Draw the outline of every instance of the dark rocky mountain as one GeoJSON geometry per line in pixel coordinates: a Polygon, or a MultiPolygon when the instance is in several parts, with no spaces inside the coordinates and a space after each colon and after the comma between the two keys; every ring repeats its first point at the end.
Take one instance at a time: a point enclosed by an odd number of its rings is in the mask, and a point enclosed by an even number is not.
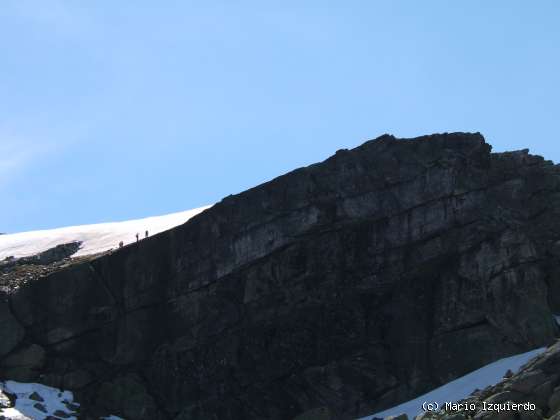
{"type": "Polygon", "coordinates": [[[454,133],[399,140],[387,134],[351,150],[341,150],[324,162],[297,170],[235,196],[228,197],[181,226],[95,258],[82,259],[22,283],[8,281],[0,300],[0,378],[39,382],[76,391],[83,403],[83,419],[113,412],[129,419],[302,419],[314,417],[348,419],[366,415],[408,399],[496,359],[552,343],[560,333],[552,315],[560,312],[560,167],[524,151],[494,154],[480,134],[454,133]]]}

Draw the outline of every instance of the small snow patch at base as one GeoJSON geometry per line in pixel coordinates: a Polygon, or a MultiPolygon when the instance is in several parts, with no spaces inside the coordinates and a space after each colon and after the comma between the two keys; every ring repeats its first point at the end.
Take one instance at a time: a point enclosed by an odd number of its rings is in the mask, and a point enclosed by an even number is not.
{"type": "Polygon", "coordinates": [[[493,385],[499,382],[507,371],[517,372],[520,368],[530,360],[545,351],[544,347],[532,351],[502,359],[485,366],[414,399],[391,408],[360,419],[361,420],[371,420],[375,418],[383,418],[405,414],[411,419],[422,413],[422,404],[425,402],[437,402],[440,406],[446,402],[454,402],[466,398],[476,389],[483,389],[489,385],[493,385]]]}
{"type": "Polygon", "coordinates": [[[61,417],[56,414],[62,414],[65,418],[72,419],[76,419],[76,409],[80,405],[74,402],[72,392],[58,389],[35,383],[23,383],[12,381],[0,382],[0,390],[8,394],[15,396],[15,406],[13,407],[0,409],[0,415],[12,420],[26,419],[41,420],[51,416],[61,417]]]}

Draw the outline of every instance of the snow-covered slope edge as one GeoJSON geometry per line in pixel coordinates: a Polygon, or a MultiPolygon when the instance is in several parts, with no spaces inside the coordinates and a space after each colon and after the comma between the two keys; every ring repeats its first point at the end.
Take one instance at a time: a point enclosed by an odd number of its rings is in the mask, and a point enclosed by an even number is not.
{"type": "Polygon", "coordinates": [[[75,226],[61,228],[0,235],[0,260],[13,255],[15,258],[30,256],[54,247],[60,244],[76,241],[81,241],[82,245],[80,249],[74,256],[88,255],[106,251],[112,248],[117,248],[121,240],[125,245],[136,241],[136,233],[143,239],[146,231],[153,235],[182,224],[212,206],[206,206],[185,211],[159,216],[127,221],[75,226]]]}
{"type": "Polygon", "coordinates": [[[410,420],[424,412],[423,407],[423,403],[437,403],[440,408],[444,402],[454,402],[465,398],[471,394],[475,389],[483,389],[488,386],[498,383],[503,377],[505,373],[509,370],[516,372],[531,359],[544,352],[546,348],[545,347],[499,360],[483,367],[416,398],[391,408],[360,419],[361,420],[371,420],[377,418],[383,419],[392,416],[396,416],[402,414],[406,414],[410,420]]]}

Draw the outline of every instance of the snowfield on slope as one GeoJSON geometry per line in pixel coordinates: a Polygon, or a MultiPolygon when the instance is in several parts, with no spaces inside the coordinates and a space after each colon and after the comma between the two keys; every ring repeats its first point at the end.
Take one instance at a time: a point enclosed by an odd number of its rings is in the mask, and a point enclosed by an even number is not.
{"type": "Polygon", "coordinates": [[[508,369],[515,373],[525,364],[531,359],[544,352],[546,348],[543,347],[521,354],[501,359],[472,372],[448,383],[414,399],[391,408],[360,419],[361,420],[371,420],[377,418],[383,419],[389,416],[396,416],[402,414],[407,414],[410,420],[423,412],[422,405],[425,402],[437,402],[440,407],[446,402],[454,402],[466,398],[476,389],[483,389],[488,386],[498,383],[503,377],[508,369]]]}
{"type": "Polygon", "coordinates": [[[211,206],[206,206],[185,211],[171,214],[128,221],[75,226],[61,228],[0,235],[0,260],[10,256],[18,258],[34,255],[58,245],[75,241],[82,241],[81,247],[73,257],[93,254],[110,250],[112,248],[118,248],[121,240],[125,245],[136,241],[135,235],[138,234],[143,239],[147,230],[150,236],[182,224],[211,206]]]}

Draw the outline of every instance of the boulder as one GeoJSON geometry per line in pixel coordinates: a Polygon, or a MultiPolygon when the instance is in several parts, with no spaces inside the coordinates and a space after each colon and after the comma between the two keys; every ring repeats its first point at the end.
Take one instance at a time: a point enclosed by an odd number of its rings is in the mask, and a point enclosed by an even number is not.
{"type": "Polygon", "coordinates": [[[542,420],[544,417],[542,413],[539,409],[535,409],[537,410],[521,410],[518,412],[518,416],[519,420],[542,420]]]}
{"type": "Polygon", "coordinates": [[[34,408],[44,413],[46,413],[48,412],[46,407],[45,404],[37,402],[38,403],[34,403],[33,406],[34,408]]]}
{"type": "Polygon", "coordinates": [[[390,416],[385,419],[387,420],[408,420],[408,416],[405,414],[399,414],[401,415],[394,416],[390,416]]]}
{"type": "Polygon", "coordinates": [[[508,388],[514,391],[524,394],[529,394],[536,388],[544,383],[548,379],[546,374],[538,369],[533,371],[528,371],[524,372],[512,379],[510,383],[508,388]]]}
{"type": "Polygon", "coordinates": [[[553,391],[548,400],[547,405],[549,409],[549,415],[556,414],[560,409],[560,386],[557,386],[553,391]]]}
{"type": "Polygon", "coordinates": [[[464,414],[460,413],[452,413],[454,414],[446,415],[446,416],[441,418],[441,420],[466,420],[467,418],[464,414]]]}
{"type": "Polygon", "coordinates": [[[41,396],[36,392],[32,392],[29,396],[28,398],[31,400],[37,401],[38,402],[44,402],[44,398],[41,396]]]}
{"type": "Polygon", "coordinates": [[[9,396],[2,390],[0,388],[0,409],[4,408],[8,408],[13,407],[13,403],[9,396]]]}
{"type": "Polygon", "coordinates": [[[519,392],[510,390],[505,391],[496,393],[485,399],[486,403],[502,403],[507,401],[511,401],[515,402],[519,401],[525,397],[525,395],[519,392]]]}

